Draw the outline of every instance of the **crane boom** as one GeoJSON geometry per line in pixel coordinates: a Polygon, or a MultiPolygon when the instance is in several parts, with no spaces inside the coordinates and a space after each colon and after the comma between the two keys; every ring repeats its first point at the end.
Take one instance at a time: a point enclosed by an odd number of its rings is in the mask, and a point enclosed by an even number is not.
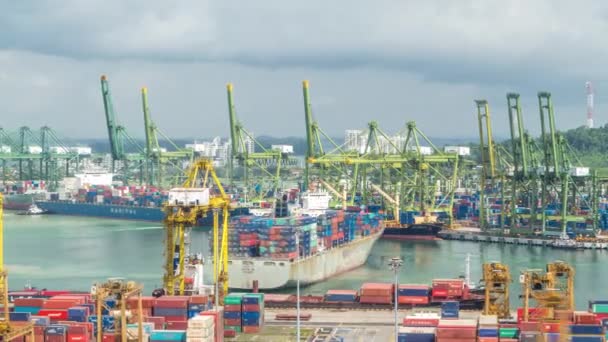
{"type": "Polygon", "coordinates": [[[400,207],[399,195],[397,192],[396,197],[397,198],[393,198],[385,192],[378,186],[372,183],[369,183],[370,186],[381,195],[394,206],[394,214],[395,220],[399,220],[400,212],[400,210],[399,205],[400,207]]]}
{"type": "Polygon", "coordinates": [[[342,200],[342,205],[344,210],[346,208],[347,200],[345,189],[343,189],[343,193],[338,192],[335,188],[328,183],[322,179],[319,178],[318,181],[338,198],[342,200]]]}
{"type": "Polygon", "coordinates": [[[111,153],[114,160],[120,160],[124,158],[124,152],[122,144],[120,137],[118,124],[116,120],[116,116],[112,100],[111,95],[109,84],[106,76],[102,74],[101,79],[101,87],[104,106],[105,114],[111,148],[111,153]]]}

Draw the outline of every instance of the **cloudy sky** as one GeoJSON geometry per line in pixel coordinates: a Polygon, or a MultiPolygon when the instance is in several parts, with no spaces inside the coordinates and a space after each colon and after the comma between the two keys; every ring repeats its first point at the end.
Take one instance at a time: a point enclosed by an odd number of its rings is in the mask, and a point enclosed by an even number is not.
{"type": "Polygon", "coordinates": [[[596,124],[607,123],[608,109],[604,109],[608,53],[605,37],[608,26],[608,1],[517,0],[333,1],[312,0],[304,1],[104,1],[98,0],[26,1],[6,1],[0,14],[0,101],[3,128],[13,130],[22,125],[37,127],[45,124],[70,137],[107,137],[98,77],[108,75],[119,120],[133,136],[144,136],[139,88],[147,85],[153,118],[166,134],[177,137],[228,136],[228,123],[225,83],[234,82],[237,113],[244,125],[257,135],[304,136],[304,128],[301,80],[310,79],[314,115],[321,126],[331,135],[341,135],[344,129],[362,127],[374,119],[390,134],[412,119],[428,135],[440,137],[476,137],[477,129],[474,99],[484,98],[490,101],[496,135],[508,135],[505,93],[511,90],[522,94],[525,122],[531,131],[538,132],[539,120],[536,92],[542,89],[553,93],[558,128],[565,129],[585,124],[585,81],[592,80],[596,89],[596,124]]]}

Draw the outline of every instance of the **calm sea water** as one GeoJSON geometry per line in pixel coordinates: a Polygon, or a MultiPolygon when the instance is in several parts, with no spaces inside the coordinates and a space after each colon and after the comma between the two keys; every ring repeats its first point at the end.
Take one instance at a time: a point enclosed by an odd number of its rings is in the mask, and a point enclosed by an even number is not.
{"type": "MultiPolygon", "coordinates": [[[[5,260],[9,273],[9,288],[20,289],[28,281],[34,286],[52,289],[88,290],[93,283],[111,277],[123,277],[143,283],[148,294],[160,285],[163,269],[163,232],[161,224],[124,221],[55,216],[22,216],[6,213],[4,221],[5,235],[5,260]]],[[[520,271],[527,268],[543,268],[547,262],[562,260],[576,266],[576,306],[583,309],[589,299],[608,299],[608,251],[567,251],[525,246],[488,244],[453,241],[427,242],[402,242],[379,240],[375,245],[366,264],[358,269],[337,276],[327,281],[304,288],[303,293],[321,294],[330,289],[356,289],[365,281],[391,281],[395,278],[387,265],[391,257],[399,256],[405,261],[399,272],[400,283],[430,283],[433,278],[448,278],[464,275],[466,254],[470,254],[472,279],[476,281],[481,278],[481,266],[482,262],[499,261],[509,265],[514,279],[512,286],[512,306],[518,305],[517,295],[521,292],[518,277],[520,271]]],[[[208,231],[195,231],[192,238],[194,247],[208,255],[208,231]]]]}

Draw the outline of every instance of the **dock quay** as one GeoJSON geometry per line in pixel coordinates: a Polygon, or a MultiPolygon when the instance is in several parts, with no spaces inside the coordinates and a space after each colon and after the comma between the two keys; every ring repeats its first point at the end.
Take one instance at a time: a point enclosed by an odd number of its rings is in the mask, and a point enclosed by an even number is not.
{"type": "Polygon", "coordinates": [[[443,230],[438,233],[439,237],[446,240],[455,240],[475,242],[482,242],[504,244],[513,244],[522,245],[543,247],[563,249],[584,249],[603,250],[608,249],[608,240],[604,241],[592,241],[594,242],[569,240],[563,241],[559,239],[549,238],[542,238],[503,236],[493,235],[481,232],[477,232],[470,230],[443,230]]]}

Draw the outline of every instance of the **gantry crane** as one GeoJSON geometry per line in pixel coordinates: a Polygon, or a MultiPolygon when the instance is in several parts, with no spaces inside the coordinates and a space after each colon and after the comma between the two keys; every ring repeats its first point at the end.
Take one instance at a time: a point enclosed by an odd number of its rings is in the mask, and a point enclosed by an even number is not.
{"type": "Polygon", "coordinates": [[[143,325],[142,296],[143,286],[129,280],[128,282],[121,278],[110,278],[107,282],[95,284],[90,291],[96,303],[97,327],[97,332],[96,341],[99,342],[103,341],[103,328],[102,309],[108,310],[115,319],[115,335],[120,337],[120,341],[124,342],[136,340],[143,341],[143,325]],[[133,314],[132,310],[127,310],[127,299],[133,296],[137,296],[138,300],[136,315],[137,315],[138,332],[137,336],[133,336],[128,333],[127,326],[127,318],[133,314]],[[105,300],[109,298],[116,299],[116,307],[112,308],[107,306],[105,300]]]}
{"type": "Polygon", "coordinates": [[[0,340],[5,341],[11,341],[14,339],[25,336],[30,336],[31,341],[34,341],[34,324],[30,321],[25,325],[17,327],[11,324],[10,319],[9,307],[8,292],[8,275],[6,270],[4,267],[4,238],[3,231],[4,233],[3,222],[3,196],[0,192],[0,294],[2,302],[2,307],[5,308],[0,315],[0,340]]]}
{"type": "Polygon", "coordinates": [[[500,318],[510,318],[509,286],[511,278],[508,265],[496,262],[483,264],[483,280],[485,284],[485,292],[484,315],[496,315],[500,318]]]}
{"type": "MultiPolygon", "coordinates": [[[[520,281],[523,287],[523,296],[524,322],[530,319],[528,311],[530,304],[530,299],[535,300],[537,307],[542,309],[546,308],[566,310],[574,310],[574,280],[575,272],[573,267],[562,261],[557,261],[552,263],[547,264],[545,271],[539,270],[527,270],[523,272],[520,277],[520,281]]],[[[544,317],[535,317],[534,320],[551,319],[551,317],[542,316],[544,317]]],[[[543,310],[539,310],[536,314],[543,315],[547,313],[543,310]]]]}
{"type": "Polygon", "coordinates": [[[182,188],[171,189],[169,193],[169,201],[165,203],[163,209],[166,215],[165,224],[166,237],[165,244],[165,264],[164,289],[169,295],[180,294],[185,294],[186,266],[201,261],[189,256],[189,243],[188,239],[191,228],[196,225],[198,219],[212,211],[214,224],[213,231],[213,240],[214,283],[218,292],[215,292],[216,302],[222,303],[224,295],[228,289],[228,223],[230,199],[226,194],[215,172],[211,161],[206,159],[199,159],[193,163],[187,175],[187,179],[182,188]],[[222,213],[221,238],[220,237],[219,214],[222,213]],[[210,193],[214,186],[217,193],[210,193]]]}

